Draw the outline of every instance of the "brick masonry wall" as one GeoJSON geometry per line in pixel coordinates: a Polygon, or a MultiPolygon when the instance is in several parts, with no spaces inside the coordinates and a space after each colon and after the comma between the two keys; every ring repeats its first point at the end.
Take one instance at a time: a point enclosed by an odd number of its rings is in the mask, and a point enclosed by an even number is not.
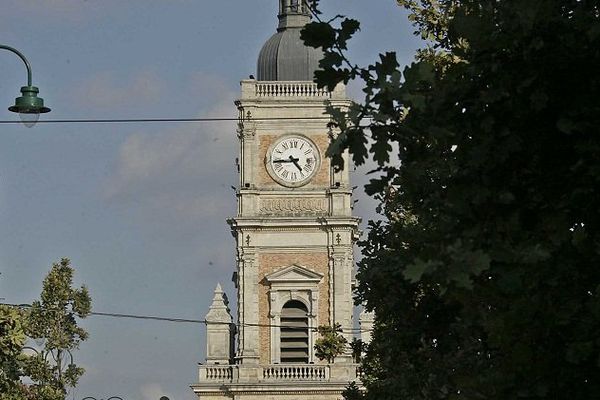
{"type": "MultiPolygon", "coordinates": [[[[269,274],[293,264],[297,264],[324,275],[318,287],[319,293],[318,316],[318,324],[321,325],[329,324],[329,285],[328,256],[327,252],[316,252],[311,254],[275,253],[266,253],[260,254],[258,259],[259,263],[258,279],[259,285],[259,324],[266,325],[270,324],[269,316],[269,301],[268,294],[269,286],[264,277],[269,274]]],[[[259,331],[260,359],[261,364],[270,364],[270,328],[266,326],[260,326],[259,331]]]]}

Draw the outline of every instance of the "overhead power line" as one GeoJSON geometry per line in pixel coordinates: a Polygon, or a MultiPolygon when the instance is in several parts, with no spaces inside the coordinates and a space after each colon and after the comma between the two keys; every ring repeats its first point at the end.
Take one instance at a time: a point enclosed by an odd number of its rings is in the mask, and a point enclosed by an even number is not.
{"type": "MultiPolygon", "coordinates": [[[[145,315],[101,312],[90,312],[90,315],[97,316],[115,318],[137,319],[144,320],[149,320],[178,323],[187,323],[202,324],[206,325],[208,323],[206,320],[169,317],[164,317],[145,315]]],[[[307,328],[304,326],[291,326],[287,325],[259,324],[245,323],[241,324],[237,323],[217,322],[211,322],[212,324],[233,325],[238,327],[242,326],[249,327],[275,327],[282,328],[280,327],[293,328],[307,328]]],[[[31,304],[22,304],[0,303],[0,305],[19,308],[31,308],[31,304]]],[[[362,330],[358,328],[344,329],[343,332],[354,333],[370,332],[373,330],[362,330]]],[[[44,311],[54,311],[45,309],[44,311]]],[[[317,328],[311,328],[314,330],[317,328]]]]}
{"type": "MultiPolygon", "coordinates": [[[[35,124],[121,124],[142,123],[146,124],[151,123],[196,123],[233,122],[235,121],[245,123],[252,122],[283,121],[314,121],[333,122],[331,118],[327,116],[321,117],[276,117],[254,118],[240,120],[239,118],[230,117],[200,118],[135,118],[113,119],[61,119],[39,120],[35,124]]],[[[0,120],[0,125],[19,125],[24,122],[17,120],[0,120]]],[[[369,125],[360,125],[360,128],[370,129],[369,125]]],[[[363,120],[372,120],[372,117],[364,117],[363,120]]]]}
{"type": "MultiPolygon", "coordinates": [[[[328,116],[324,116],[322,117],[273,117],[240,119],[236,117],[193,118],[136,118],[114,119],[45,119],[37,121],[36,124],[47,124],[56,123],[60,124],[77,123],[162,123],[179,122],[183,123],[188,122],[217,122],[238,121],[242,122],[265,121],[292,120],[318,120],[329,121],[332,119],[328,116]]],[[[22,124],[22,122],[18,120],[0,120],[0,124],[22,124]]]]}

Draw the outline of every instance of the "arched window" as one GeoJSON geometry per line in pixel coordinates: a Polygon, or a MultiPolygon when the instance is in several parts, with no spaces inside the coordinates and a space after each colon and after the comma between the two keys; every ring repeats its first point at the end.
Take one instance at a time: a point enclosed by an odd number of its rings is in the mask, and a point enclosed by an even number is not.
{"type": "Polygon", "coordinates": [[[283,307],[280,320],[281,326],[280,341],[280,357],[281,363],[308,363],[309,357],[308,334],[308,312],[307,308],[302,302],[295,300],[290,300],[283,307]]]}

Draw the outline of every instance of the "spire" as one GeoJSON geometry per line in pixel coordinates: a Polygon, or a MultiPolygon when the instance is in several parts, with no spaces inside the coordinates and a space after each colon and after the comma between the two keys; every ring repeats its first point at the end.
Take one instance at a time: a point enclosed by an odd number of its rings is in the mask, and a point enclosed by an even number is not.
{"type": "Polygon", "coordinates": [[[232,319],[229,313],[228,300],[226,295],[223,291],[221,287],[220,283],[218,283],[214,291],[214,295],[212,303],[209,309],[209,313],[206,315],[206,320],[209,322],[231,322],[232,319]]]}
{"type": "Polygon", "coordinates": [[[279,21],[278,32],[290,28],[301,28],[309,22],[310,22],[310,12],[309,7],[307,4],[307,0],[279,0],[279,16],[278,14],[279,21]]]}
{"type": "Polygon", "coordinates": [[[232,324],[232,319],[228,305],[227,297],[223,291],[220,284],[217,284],[214,293],[213,301],[205,318],[207,331],[207,344],[206,359],[208,364],[229,364],[233,357],[233,346],[234,342],[235,328],[232,324]]]}

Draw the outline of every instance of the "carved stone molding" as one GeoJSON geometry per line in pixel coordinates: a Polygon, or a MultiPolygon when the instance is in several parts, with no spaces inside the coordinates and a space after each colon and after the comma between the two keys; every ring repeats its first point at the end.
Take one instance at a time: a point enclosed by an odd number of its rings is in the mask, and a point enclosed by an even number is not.
{"type": "Polygon", "coordinates": [[[328,202],[326,198],[267,198],[265,199],[260,199],[259,213],[263,215],[282,215],[286,216],[301,215],[328,215],[328,202]]]}
{"type": "Polygon", "coordinates": [[[247,139],[254,138],[256,135],[256,128],[255,126],[251,126],[249,123],[239,122],[236,130],[238,138],[242,139],[247,139]]]}

